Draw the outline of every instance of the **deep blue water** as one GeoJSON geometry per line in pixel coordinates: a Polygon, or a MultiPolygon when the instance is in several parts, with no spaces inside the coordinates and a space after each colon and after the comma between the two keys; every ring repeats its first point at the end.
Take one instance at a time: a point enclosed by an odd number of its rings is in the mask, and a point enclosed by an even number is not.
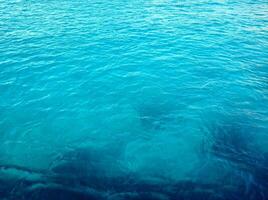
{"type": "Polygon", "coordinates": [[[80,0],[76,1],[66,0],[0,0],[0,200],[7,200],[97,200],[237,200],[241,199],[256,200],[268,200],[268,0],[262,0],[127,0],[80,0]]]}

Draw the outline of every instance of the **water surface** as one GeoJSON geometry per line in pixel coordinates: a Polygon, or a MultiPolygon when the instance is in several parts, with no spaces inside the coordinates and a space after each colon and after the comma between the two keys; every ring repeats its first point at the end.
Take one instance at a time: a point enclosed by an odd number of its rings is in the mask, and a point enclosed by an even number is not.
{"type": "Polygon", "coordinates": [[[131,0],[127,1],[83,0],[75,1],[35,0],[0,1],[0,187],[0,197],[5,200],[82,199],[109,199],[113,200],[136,199],[175,200],[182,199],[191,200],[210,199],[214,200],[257,199],[268,199],[268,19],[268,4],[266,0],[203,0],[199,1],[187,0],[131,0]]]}

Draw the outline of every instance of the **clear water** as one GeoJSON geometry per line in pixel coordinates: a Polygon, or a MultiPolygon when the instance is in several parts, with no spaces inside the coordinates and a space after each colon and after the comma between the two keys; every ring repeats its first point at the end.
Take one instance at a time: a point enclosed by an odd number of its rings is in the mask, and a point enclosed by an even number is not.
{"type": "Polygon", "coordinates": [[[131,0],[127,1],[85,0],[74,1],[36,0],[0,1],[0,187],[0,197],[5,200],[104,199],[114,200],[135,199],[175,200],[228,199],[268,199],[268,12],[268,2],[264,0],[179,0],[131,0]]]}

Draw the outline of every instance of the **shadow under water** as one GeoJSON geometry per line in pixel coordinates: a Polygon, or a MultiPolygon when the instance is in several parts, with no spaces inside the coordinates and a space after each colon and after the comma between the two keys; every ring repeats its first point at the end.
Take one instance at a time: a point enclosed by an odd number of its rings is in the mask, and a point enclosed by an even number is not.
{"type": "MultiPolygon", "coordinates": [[[[196,181],[191,179],[176,181],[165,178],[145,177],[141,174],[127,171],[120,163],[114,160],[115,165],[109,166],[115,156],[114,151],[109,154],[106,150],[107,157],[103,157],[104,153],[103,150],[88,148],[78,148],[71,151],[67,152],[53,162],[48,170],[37,170],[11,165],[1,165],[0,170],[1,174],[0,179],[0,191],[1,199],[11,200],[15,200],[19,199],[24,200],[125,200],[176,200],[180,199],[191,200],[238,200],[243,199],[247,200],[260,199],[266,200],[268,196],[268,187],[265,181],[268,177],[266,168],[268,160],[267,156],[263,159],[258,160],[254,163],[249,161],[251,157],[242,156],[239,160],[237,154],[248,150],[247,142],[243,140],[237,135],[241,133],[235,129],[231,128],[224,131],[225,136],[219,136],[220,132],[214,132],[215,142],[211,147],[211,153],[217,157],[230,161],[248,173],[252,175],[254,184],[251,184],[249,190],[245,191],[245,187],[237,187],[237,185],[229,185],[218,183],[205,183],[201,181],[196,181]],[[230,151],[222,147],[227,143],[232,146],[238,143],[237,149],[230,151]],[[235,134],[235,136],[227,135],[229,134],[235,134]]],[[[222,128],[217,129],[222,131],[222,128]]]]}
{"type": "Polygon", "coordinates": [[[142,126],[146,131],[160,131],[165,129],[171,121],[175,120],[174,113],[174,112],[176,108],[173,103],[161,102],[157,102],[156,100],[153,102],[140,104],[137,109],[136,109],[139,114],[139,118],[142,126]]]}
{"type": "Polygon", "coordinates": [[[232,173],[239,177],[242,181],[237,189],[239,191],[240,189],[245,196],[241,196],[241,199],[268,199],[268,157],[267,153],[260,151],[255,141],[256,133],[254,129],[249,126],[247,122],[233,121],[225,122],[221,122],[221,124],[214,124],[209,127],[210,140],[207,150],[209,155],[223,162],[227,162],[228,166],[232,166],[232,173]]]}

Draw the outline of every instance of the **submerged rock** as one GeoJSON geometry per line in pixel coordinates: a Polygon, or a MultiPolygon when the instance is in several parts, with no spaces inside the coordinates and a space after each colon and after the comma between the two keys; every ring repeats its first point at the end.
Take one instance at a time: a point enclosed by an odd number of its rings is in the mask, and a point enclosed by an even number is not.
{"type": "Polygon", "coordinates": [[[76,188],[74,187],[72,188],[60,185],[53,184],[49,184],[47,185],[35,185],[23,192],[21,199],[30,200],[82,200],[104,200],[105,194],[105,193],[98,192],[92,189],[84,188],[76,188]]]}
{"type": "MultiPolygon", "coordinates": [[[[23,177],[17,174],[13,179],[9,178],[14,175],[7,170],[6,178],[0,178],[0,182],[3,186],[0,187],[0,193],[4,199],[11,200],[21,199],[24,200],[43,200],[47,199],[54,200],[123,200],[176,200],[180,199],[191,200],[238,200],[243,199],[247,200],[258,199],[267,200],[267,185],[265,185],[266,171],[264,167],[249,165],[246,161],[243,165],[247,167],[244,174],[251,173],[253,176],[245,176],[245,181],[250,184],[238,184],[231,181],[226,181],[224,185],[218,182],[205,181],[206,177],[199,179],[186,179],[179,180],[169,179],[160,176],[157,178],[152,174],[146,177],[146,173],[139,172],[131,173],[120,164],[120,155],[117,148],[111,149],[111,146],[104,147],[82,147],[63,153],[51,166],[47,171],[39,171],[17,166],[9,166],[3,167],[0,169],[12,169],[26,173],[28,175],[23,177]],[[37,174],[37,178],[32,178],[37,174]]],[[[248,149],[241,145],[238,151],[248,149]]],[[[231,163],[237,160],[226,157],[231,163]]],[[[266,166],[267,160],[263,159],[263,166],[266,166]]],[[[206,173],[210,173],[207,167],[206,173]]],[[[230,155],[228,150],[228,157],[230,155]]],[[[227,175],[233,176],[232,174],[227,175]]]]}
{"type": "Polygon", "coordinates": [[[169,121],[170,123],[173,119],[174,121],[174,115],[172,118],[172,112],[174,111],[175,107],[174,105],[165,103],[155,102],[150,103],[152,104],[147,103],[143,104],[140,105],[137,110],[138,110],[139,116],[141,123],[145,130],[162,130],[166,128],[167,128],[169,121]]]}
{"type": "MultiPolygon", "coordinates": [[[[260,149],[255,141],[255,130],[246,121],[236,120],[231,121],[223,121],[219,124],[215,124],[211,125],[209,135],[207,139],[210,139],[206,148],[212,163],[222,163],[221,171],[223,171],[214,177],[225,182],[225,184],[229,183],[234,189],[235,193],[240,194],[240,199],[268,199],[267,187],[268,171],[265,154],[260,149]]],[[[215,171],[212,167],[211,171],[215,171]]]]}

